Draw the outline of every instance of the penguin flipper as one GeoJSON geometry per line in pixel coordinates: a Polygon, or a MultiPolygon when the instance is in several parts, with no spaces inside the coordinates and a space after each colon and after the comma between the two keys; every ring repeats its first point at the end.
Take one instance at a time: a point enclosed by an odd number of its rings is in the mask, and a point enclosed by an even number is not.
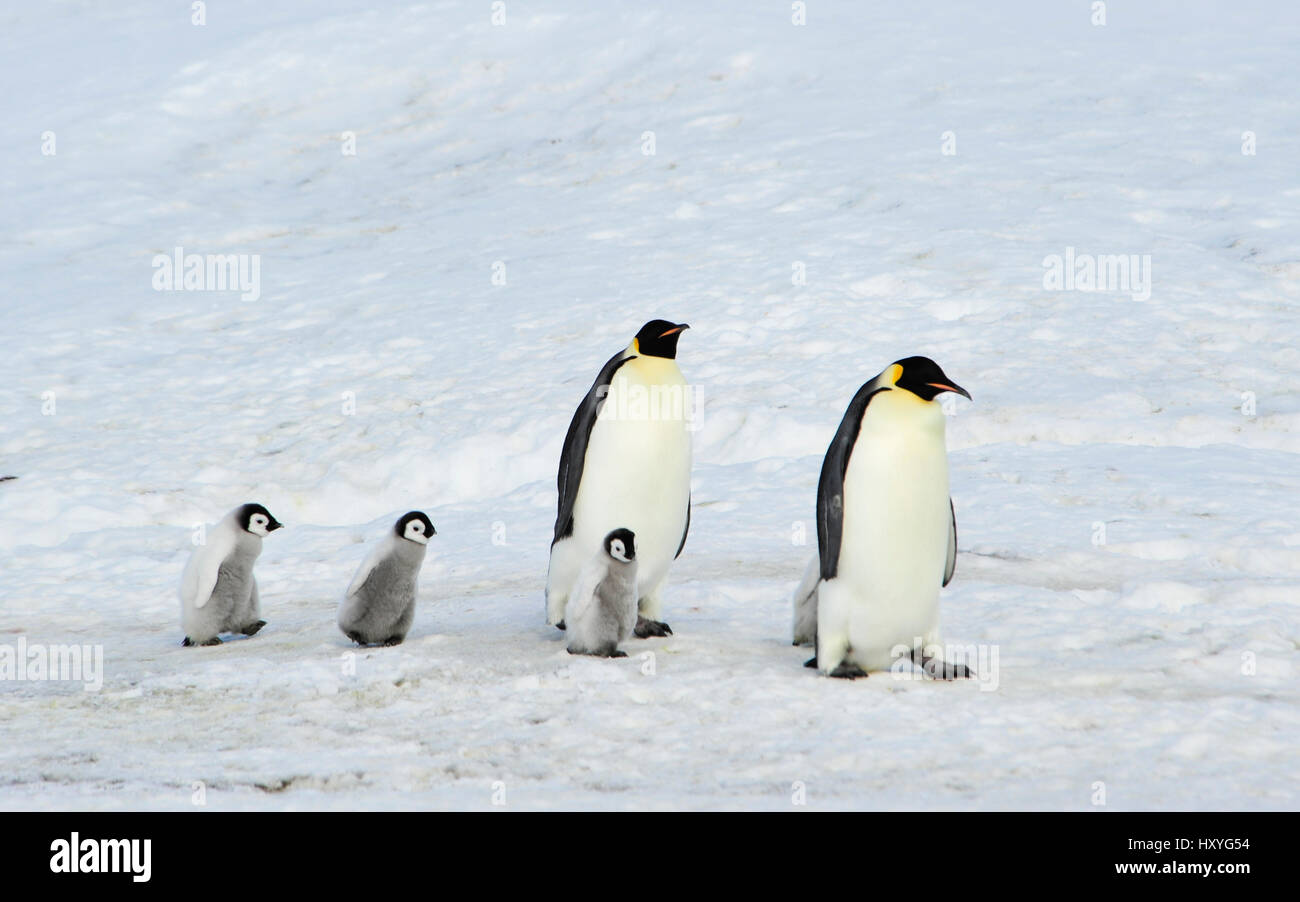
{"type": "Polygon", "coordinates": [[[674,561],[679,557],[683,549],[689,532],[691,512],[691,497],[688,493],[688,502],[686,516],[686,521],[681,539],[677,550],[674,556],[674,561]]]}
{"type": "Polygon", "coordinates": [[[824,458],[818,486],[817,517],[821,578],[828,581],[836,576],[842,536],[844,498],[844,482],[850,458],[859,433],[862,418],[872,397],[879,392],[890,390],[879,375],[862,386],[851,401],[824,458]]]}
{"type": "MultiPolygon", "coordinates": [[[[566,605],[565,628],[572,626],[575,634],[585,633],[584,627],[595,604],[595,598],[597,590],[606,573],[606,569],[602,557],[598,556],[587,563],[580,572],[566,605]]],[[[574,637],[575,642],[580,640],[574,637]]]]}
{"type": "Polygon", "coordinates": [[[797,646],[815,644],[817,621],[817,591],[820,581],[819,557],[815,555],[810,559],[800,584],[796,589],[793,598],[794,608],[792,644],[797,646]]]}
{"type": "Polygon", "coordinates": [[[358,568],[345,593],[345,598],[349,598],[361,591],[374,569],[388,554],[394,542],[394,538],[390,535],[375,545],[358,568]]]}
{"type": "Polygon", "coordinates": [[[237,542],[237,537],[233,529],[226,529],[223,524],[207,532],[207,544],[196,550],[187,563],[182,577],[181,596],[183,604],[200,610],[208,603],[216,586],[221,565],[234,550],[237,542]]]}
{"type": "Polygon", "coordinates": [[[955,510],[950,496],[950,525],[944,575],[942,585],[945,586],[949,584],[955,571],[955,564],[957,548],[957,539],[955,517],[955,510]]]}
{"type": "Polygon", "coordinates": [[[630,358],[623,349],[605,363],[593,384],[577,408],[566,434],[557,475],[558,507],[552,545],[573,533],[573,511],[583,472],[590,435],[615,373],[630,358]]]}

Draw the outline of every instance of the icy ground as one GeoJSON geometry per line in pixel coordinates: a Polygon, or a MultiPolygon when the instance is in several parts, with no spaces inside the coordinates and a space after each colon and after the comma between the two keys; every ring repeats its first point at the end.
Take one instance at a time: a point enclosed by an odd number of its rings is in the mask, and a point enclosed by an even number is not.
{"type": "Polygon", "coordinates": [[[807,25],[793,25],[791,3],[507,3],[499,26],[488,3],[208,2],[205,25],[193,26],[188,2],[8,4],[0,14],[1,475],[0,554],[0,645],[88,643],[104,649],[103,690],[62,682],[0,682],[0,808],[190,808],[199,782],[208,808],[791,808],[801,786],[809,808],[1051,808],[1198,808],[1297,808],[1300,731],[1300,240],[1296,68],[1300,13],[1295,3],[1111,2],[1101,26],[1086,2],[807,3],[807,25]],[[941,607],[948,640],[998,650],[997,684],[818,679],[789,644],[789,596],[814,545],[815,485],[823,451],[855,389],[894,358],[927,353],[975,397],[953,407],[948,436],[962,553],[941,607]],[[702,394],[691,535],[664,607],[676,636],[634,643],[626,661],[572,660],[542,614],[558,452],[571,413],[603,361],[655,316],[690,322],[679,363],[702,394]],[[268,627],[252,640],[182,650],[176,591],[194,525],[254,499],[288,525],[269,539],[258,569],[268,627]],[[437,527],[409,642],[353,657],[332,618],[366,544],[410,508],[427,510],[437,527]],[[260,254],[260,298],[242,302],[237,291],[153,291],[154,254],[260,254]],[[1152,292],[1045,290],[1043,259],[1074,253],[1151,255],[1152,292]]]}

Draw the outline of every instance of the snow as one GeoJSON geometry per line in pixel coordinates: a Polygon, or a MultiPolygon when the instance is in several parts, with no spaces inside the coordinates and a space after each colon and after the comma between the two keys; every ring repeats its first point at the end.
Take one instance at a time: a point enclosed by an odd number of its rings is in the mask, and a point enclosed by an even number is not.
{"type": "Polygon", "coordinates": [[[210,3],[198,27],[188,6],[137,2],[10,8],[0,29],[3,339],[0,386],[0,492],[0,643],[103,645],[103,690],[68,681],[0,681],[0,808],[191,808],[250,808],[792,808],[801,786],[809,809],[1093,809],[1103,782],[1108,809],[1297,808],[1300,634],[1300,236],[1294,58],[1300,15],[1289,3],[1109,2],[1105,26],[1091,25],[1091,3],[808,3],[807,25],[792,25],[790,4],[535,4],[506,0],[506,23],[493,26],[491,4],[210,3]],[[822,455],[854,390],[896,357],[928,354],[975,397],[952,404],[948,439],[961,554],[940,606],[947,640],[998,652],[997,672],[957,684],[874,676],[851,683],[818,678],[789,644],[790,596],[815,545],[815,488],[822,455]],[[633,642],[624,661],[573,659],[542,605],[559,450],[571,413],[602,363],[649,318],[689,322],[679,363],[701,398],[691,534],[664,603],[674,637],[633,642]],[[176,592],[194,526],[256,499],[284,522],[257,564],[267,628],[218,648],[182,649],[176,592]],[[425,509],[436,526],[409,641],[393,649],[353,650],[333,624],[338,599],[368,547],[407,509],[425,509]],[[152,259],[184,253],[260,255],[260,293],[152,290],[152,259]],[[1075,253],[1151,255],[1152,292],[1044,290],[1044,258],[1075,253]]]}

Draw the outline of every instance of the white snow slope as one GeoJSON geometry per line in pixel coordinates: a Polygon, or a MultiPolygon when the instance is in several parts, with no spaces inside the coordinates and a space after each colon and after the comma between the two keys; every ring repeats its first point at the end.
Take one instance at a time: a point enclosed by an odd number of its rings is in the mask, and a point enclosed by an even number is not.
{"type": "Polygon", "coordinates": [[[808,3],[806,25],[793,24],[791,3],[506,3],[502,25],[488,3],[207,3],[205,25],[193,25],[188,2],[8,4],[0,14],[0,277],[3,281],[0,434],[0,482],[0,643],[102,645],[105,683],[97,693],[70,681],[0,681],[0,808],[193,808],[198,782],[207,808],[750,808],[805,809],[1297,808],[1300,642],[1300,141],[1295,62],[1300,16],[1295,3],[1111,2],[1100,26],[1088,2],[808,3]],[[789,643],[789,597],[815,544],[815,486],[823,453],[854,390],[891,360],[928,354],[975,397],[952,406],[948,439],[962,553],[940,607],[948,640],[998,651],[997,683],[819,679],[789,643]],[[691,534],[665,600],[674,637],[632,642],[627,660],[572,659],[544,620],[543,595],[560,447],[571,413],[601,365],[648,318],[687,320],[679,364],[702,395],[691,534]],[[255,499],[284,521],[258,563],[267,628],[217,648],[182,649],[176,590],[194,526],[255,499]],[[402,512],[419,507],[437,526],[407,643],[350,654],[333,616],[358,560],[402,512]],[[154,290],[152,258],[186,253],[260,255],[260,293],[154,290]],[[1043,259],[1075,253],[1151,255],[1152,293],[1045,289],[1043,259]]]}

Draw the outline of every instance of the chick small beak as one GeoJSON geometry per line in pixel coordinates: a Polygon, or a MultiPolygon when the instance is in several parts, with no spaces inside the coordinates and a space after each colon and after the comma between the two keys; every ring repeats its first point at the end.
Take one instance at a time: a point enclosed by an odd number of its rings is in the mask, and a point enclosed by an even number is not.
{"type": "Polygon", "coordinates": [[[691,327],[687,324],[680,324],[664,332],[658,337],[663,338],[673,334],[679,333],[691,327]]]}
{"type": "Polygon", "coordinates": [[[283,527],[283,523],[276,521],[272,521],[267,528],[268,532],[274,531],[283,527]]]}
{"type": "Polygon", "coordinates": [[[943,391],[950,391],[964,396],[972,400],[970,394],[963,388],[959,386],[940,383],[927,383],[932,387],[938,388],[943,391]]]}

